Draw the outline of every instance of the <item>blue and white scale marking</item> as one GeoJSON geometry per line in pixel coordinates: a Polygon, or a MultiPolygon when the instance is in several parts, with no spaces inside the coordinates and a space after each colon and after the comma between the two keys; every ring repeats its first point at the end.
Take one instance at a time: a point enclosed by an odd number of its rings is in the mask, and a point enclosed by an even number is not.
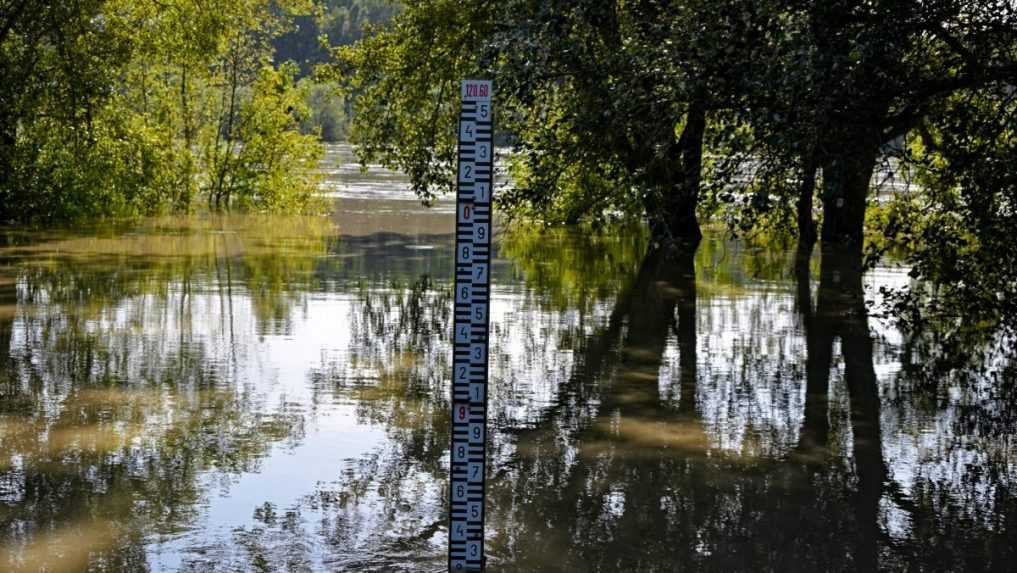
{"type": "Polygon", "coordinates": [[[461,107],[459,129],[455,256],[454,337],[452,384],[452,422],[449,502],[449,568],[451,572],[482,571],[484,567],[485,458],[487,428],[487,411],[490,286],[490,255],[492,216],[491,196],[493,187],[493,128],[491,103],[492,85],[490,81],[464,80],[461,85],[461,107]]]}

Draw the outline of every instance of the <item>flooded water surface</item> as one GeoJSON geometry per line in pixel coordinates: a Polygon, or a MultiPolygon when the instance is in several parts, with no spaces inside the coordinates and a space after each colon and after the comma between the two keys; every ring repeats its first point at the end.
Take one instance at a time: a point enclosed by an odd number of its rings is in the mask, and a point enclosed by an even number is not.
{"type": "MultiPolygon", "coordinates": [[[[337,211],[330,218],[240,217],[147,220],[123,226],[47,232],[6,231],[0,252],[0,571],[441,571],[445,564],[452,272],[452,210],[447,202],[420,208],[396,174],[361,174],[343,167],[329,174],[337,211]]],[[[493,271],[487,552],[490,571],[1010,570],[1017,561],[1017,402],[1013,379],[987,374],[931,388],[908,376],[915,350],[891,325],[869,315],[879,287],[907,284],[907,272],[888,263],[862,275],[857,254],[824,251],[803,264],[783,247],[760,247],[710,234],[693,257],[653,254],[638,228],[604,237],[562,232],[500,232],[493,271]]]]}

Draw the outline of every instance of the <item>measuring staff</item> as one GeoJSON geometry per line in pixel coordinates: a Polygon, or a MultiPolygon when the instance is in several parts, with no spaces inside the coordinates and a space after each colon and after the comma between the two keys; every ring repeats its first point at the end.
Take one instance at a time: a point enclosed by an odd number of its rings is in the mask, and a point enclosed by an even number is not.
{"type": "Polygon", "coordinates": [[[492,83],[485,80],[464,80],[461,85],[461,106],[459,126],[455,256],[454,335],[451,413],[452,422],[449,503],[449,568],[450,572],[483,571],[484,565],[485,472],[487,420],[491,237],[492,220],[493,160],[492,83]]]}

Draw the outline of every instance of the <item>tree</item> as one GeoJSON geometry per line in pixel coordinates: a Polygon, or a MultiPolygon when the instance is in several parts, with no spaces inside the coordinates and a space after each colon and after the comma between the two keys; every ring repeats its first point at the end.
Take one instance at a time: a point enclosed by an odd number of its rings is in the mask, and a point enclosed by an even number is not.
{"type": "Polygon", "coordinates": [[[213,211],[233,206],[295,210],[315,208],[311,197],[315,184],[313,169],[321,152],[315,137],[299,136],[303,91],[278,74],[293,76],[294,70],[273,67],[271,40],[285,30],[292,15],[311,10],[310,0],[257,0],[204,2],[135,0],[92,0],[81,2],[10,2],[0,5],[0,62],[6,80],[0,90],[0,169],[0,220],[44,221],[85,217],[146,215],[171,210],[189,213],[204,199],[213,211]],[[243,191],[236,187],[242,177],[243,191]]]}
{"type": "MultiPolygon", "coordinates": [[[[94,145],[102,105],[110,95],[105,79],[116,70],[128,48],[117,18],[102,19],[102,0],[67,3],[53,3],[11,0],[0,7],[0,60],[4,81],[0,87],[0,162],[5,184],[0,187],[0,220],[9,219],[24,211],[45,212],[59,207],[62,198],[38,188],[67,175],[64,171],[38,168],[55,156],[62,158],[72,156],[98,160],[99,151],[94,145]],[[64,140],[60,150],[46,144],[56,136],[64,140]],[[26,141],[25,134],[41,136],[36,141],[26,141]]],[[[67,193],[82,203],[92,200],[79,188],[69,188],[67,193]]]]}
{"type": "Polygon", "coordinates": [[[956,94],[929,109],[916,130],[909,135],[903,160],[915,172],[921,191],[901,197],[889,208],[884,225],[884,248],[903,252],[913,277],[924,279],[927,286],[889,291],[893,302],[892,314],[898,318],[917,346],[925,346],[930,358],[917,365],[933,380],[940,378],[944,370],[964,366],[992,366],[999,353],[1015,356],[1010,342],[1017,333],[1017,250],[1013,245],[1013,229],[1017,228],[1017,171],[1012,160],[1017,154],[1017,93],[1013,86],[1002,85],[972,93],[956,94]]]}
{"type": "MultiPolygon", "coordinates": [[[[822,238],[828,242],[861,242],[872,175],[879,158],[887,153],[887,145],[917,129],[947,100],[962,93],[976,97],[1014,83],[1017,76],[1017,7],[1007,0],[922,2],[903,0],[817,2],[792,0],[775,4],[795,33],[781,35],[772,53],[773,58],[758,70],[760,80],[753,100],[762,104],[750,122],[763,138],[773,142],[772,151],[797,166],[801,183],[785,197],[797,203],[799,235],[809,243],[814,240],[810,210],[815,183],[822,182],[822,238]]],[[[972,135],[977,126],[955,122],[954,133],[972,135]]]]}
{"type": "Polygon", "coordinates": [[[750,53],[759,42],[756,19],[761,15],[744,1],[664,3],[648,1],[627,3],[578,1],[475,3],[465,6],[444,0],[411,4],[394,18],[392,27],[337,53],[336,75],[347,93],[356,93],[352,138],[365,162],[378,159],[409,174],[415,191],[426,200],[453,187],[455,95],[459,79],[476,74],[493,77],[498,89],[499,125],[514,146],[513,172],[515,185],[500,201],[516,213],[558,222],[600,221],[614,214],[643,216],[648,221],[656,244],[697,244],[701,235],[697,213],[703,166],[703,148],[710,114],[734,107],[741,96],[735,87],[750,53]],[[715,12],[723,16],[702,27],[702,19],[715,12]]]}
{"type": "Polygon", "coordinates": [[[498,47],[520,46],[524,49],[501,49],[502,62],[496,72],[502,92],[507,92],[507,127],[519,137],[518,150],[525,159],[519,170],[521,185],[508,197],[538,211],[562,202],[557,190],[564,187],[566,221],[573,221],[609,208],[644,213],[656,242],[698,242],[701,235],[695,211],[698,199],[707,108],[706,85],[695,69],[695,43],[676,42],[692,8],[667,9],[652,3],[635,3],[623,10],[611,3],[559,3],[544,3],[528,12],[514,11],[522,22],[502,38],[498,47]]]}
{"type": "Polygon", "coordinates": [[[344,94],[358,94],[354,106],[355,120],[351,127],[350,137],[363,164],[380,161],[388,167],[401,169],[409,175],[414,191],[425,201],[433,199],[437,193],[453,190],[456,110],[454,104],[460,79],[477,73],[479,65],[478,51],[484,48],[479,42],[488,35],[495,11],[486,3],[462,3],[445,0],[433,0],[409,6],[394,19],[390,27],[364,39],[353,47],[341,46],[335,49],[336,61],[331,75],[338,81],[344,94]]]}
{"type": "MultiPolygon", "coordinates": [[[[935,340],[937,359],[926,363],[937,374],[1007,345],[1001,340],[1013,335],[1017,317],[1014,311],[1015,251],[1010,244],[1017,168],[1011,159],[1015,149],[1014,87],[1017,83],[1017,7],[1011,1],[885,2],[842,1],[825,3],[789,2],[783,4],[798,32],[784,37],[766,67],[784,71],[776,75],[762,71],[760,86],[779,86],[774,112],[760,111],[749,119],[759,137],[773,145],[764,155],[782,157],[774,162],[798,179],[799,186],[785,188],[783,200],[797,203],[800,244],[807,254],[814,240],[811,206],[816,183],[822,185],[822,236],[825,243],[863,243],[873,170],[880,158],[895,157],[897,174],[914,178],[918,189],[900,196],[871,221],[870,232],[879,233],[876,255],[892,248],[903,255],[922,284],[894,291],[892,313],[913,336],[935,340]]],[[[765,101],[765,91],[753,99],[765,101]]]]}
{"type": "Polygon", "coordinates": [[[313,137],[299,135],[299,121],[308,114],[303,91],[293,80],[296,68],[272,65],[272,40],[288,30],[290,18],[310,11],[313,5],[307,0],[245,0],[241,2],[217,1],[198,6],[191,2],[125,2],[125,7],[149,32],[139,40],[132,64],[129,91],[133,96],[130,109],[141,121],[163,133],[166,147],[174,149],[175,159],[169,168],[179,175],[172,193],[174,210],[191,211],[200,196],[212,211],[228,209],[234,205],[259,208],[298,209],[307,207],[316,183],[313,170],[322,151],[313,137]]]}

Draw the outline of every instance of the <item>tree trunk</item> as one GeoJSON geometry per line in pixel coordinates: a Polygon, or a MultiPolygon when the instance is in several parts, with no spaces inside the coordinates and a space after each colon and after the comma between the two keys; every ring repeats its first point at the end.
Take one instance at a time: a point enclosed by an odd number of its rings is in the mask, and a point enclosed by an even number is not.
{"type": "Polygon", "coordinates": [[[679,353],[679,364],[680,394],[678,411],[689,419],[697,418],[696,399],[696,392],[698,380],[697,359],[697,324],[694,252],[679,254],[680,260],[676,263],[678,272],[670,285],[678,291],[677,312],[677,321],[675,325],[675,332],[679,353]]]}
{"type": "Polygon", "coordinates": [[[16,186],[11,175],[14,167],[14,154],[16,147],[16,141],[15,118],[8,113],[0,112],[0,172],[4,181],[0,185],[0,225],[15,217],[16,209],[14,205],[13,191],[16,186]]]}
{"type": "Polygon", "coordinates": [[[681,156],[681,172],[680,187],[675,189],[668,206],[670,218],[669,224],[672,236],[679,238],[684,243],[697,245],[703,236],[696,215],[702,171],[702,150],[706,124],[704,103],[698,100],[693,102],[688,114],[687,121],[678,145],[681,156]]]}
{"type": "Polygon", "coordinates": [[[818,154],[814,148],[808,152],[803,168],[802,180],[800,184],[796,209],[797,213],[798,239],[798,248],[799,252],[806,255],[810,254],[817,237],[817,225],[813,217],[813,198],[815,191],[816,176],[819,167],[818,154]]]}
{"type": "Polygon", "coordinates": [[[644,205],[654,242],[662,246],[675,247],[681,250],[694,249],[701,240],[702,235],[696,214],[702,170],[702,149],[706,123],[704,102],[697,98],[690,106],[682,134],[677,142],[671,142],[663,160],[655,160],[647,169],[649,190],[644,198],[644,205]]]}
{"type": "MultiPolygon", "coordinates": [[[[646,531],[662,532],[674,526],[660,499],[669,488],[675,487],[676,474],[674,465],[676,459],[698,459],[706,453],[709,442],[696,409],[696,303],[694,249],[651,248],[643,260],[629,306],[628,327],[619,349],[624,360],[601,395],[600,424],[594,425],[595,432],[610,428],[619,434],[610,438],[617,443],[617,451],[639,452],[638,456],[616,455],[612,457],[604,484],[623,484],[624,502],[623,514],[615,519],[604,513],[617,532],[601,549],[591,549],[587,554],[628,555],[632,570],[649,571],[672,551],[665,545],[647,539],[646,531]],[[676,336],[679,350],[679,377],[661,380],[661,368],[671,332],[676,336]],[[660,399],[660,382],[673,386],[677,381],[680,391],[678,412],[660,399]],[[673,440],[674,434],[680,432],[682,440],[673,440]]],[[[603,439],[600,435],[585,433],[586,443],[592,445],[603,439]]],[[[702,464],[687,464],[688,472],[701,471],[702,464]]],[[[695,513],[697,508],[683,508],[695,513]]]]}
{"type": "Polygon", "coordinates": [[[675,526],[661,498],[676,490],[691,492],[682,498],[698,502],[682,509],[687,522],[701,523],[714,505],[711,494],[697,495],[698,490],[686,489],[688,483],[708,483],[706,464],[685,461],[704,457],[708,441],[698,417],[684,417],[682,411],[695,412],[695,274],[692,250],[650,249],[641,263],[638,274],[617,300],[607,331],[591,336],[584,357],[576,360],[572,377],[580,376],[593,391],[559,393],[558,402],[531,427],[517,431],[518,480],[502,480],[488,493],[534,526],[533,540],[517,560],[532,571],[545,564],[548,553],[566,545],[582,549],[561,555],[560,570],[584,570],[584,564],[624,559],[628,570],[649,570],[685,551],[692,553],[692,545],[660,543],[644,532],[674,531],[675,526]],[[681,410],[677,413],[660,399],[659,380],[662,362],[673,329],[677,333],[681,364],[681,410]],[[621,492],[624,503],[619,516],[603,503],[606,488],[621,492]],[[591,522],[607,524],[616,533],[605,539],[587,533],[591,522]],[[525,492],[542,503],[529,503],[518,494],[525,492]],[[663,431],[658,435],[644,430],[655,426],[663,431]],[[696,432],[694,441],[687,434],[694,426],[696,432]],[[663,445],[653,450],[653,441],[659,439],[663,445]],[[569,451],[580,452],[570,463],[569,451]],[[688,454],[674,450],[678,447],[689,448],[688,454]],[[673,446],[666,443],[681,434],[673,446]]]}
{"type": "Polygon", "coordinates": [[[193,165],[194,141],[194,130],[191,124],[189,101],[191,96],[189,91],[186,65],[181,64],[180,77],[180,98],[184,145],[186,159],[181,172],[181,182],[176,200],[176,208],[185,212],[190,212],[192,198],[192,185],[194,180],[193,165]]]}
{"type": "Polygon", "coordinates": [[[834,151],[829,153],[823,167],[823,212],[822,241],[828,244],[862,244],[864,233],[864,219],[868,192],[881,141],[879,132],[873,128],[857,134],[853,134],[834,151]]]}
{"type": "Polygon", "coordinates": [[[861,254],[859,250],[849,259],[850,271],[842,273],[842,282],[850,291],[850,315],[844,322],[841,338],[845,364],[845,376],[849,397],[856,473],[858,478],[858,498],[855,505],[858,531],[855,552],[855,565],[859,570],[876,571],[879,567],[879,507],[887,472],[882,453],[882,448],[878,383],[873,364],[873,345],[870,334],[861,281],[861,254]]]}

